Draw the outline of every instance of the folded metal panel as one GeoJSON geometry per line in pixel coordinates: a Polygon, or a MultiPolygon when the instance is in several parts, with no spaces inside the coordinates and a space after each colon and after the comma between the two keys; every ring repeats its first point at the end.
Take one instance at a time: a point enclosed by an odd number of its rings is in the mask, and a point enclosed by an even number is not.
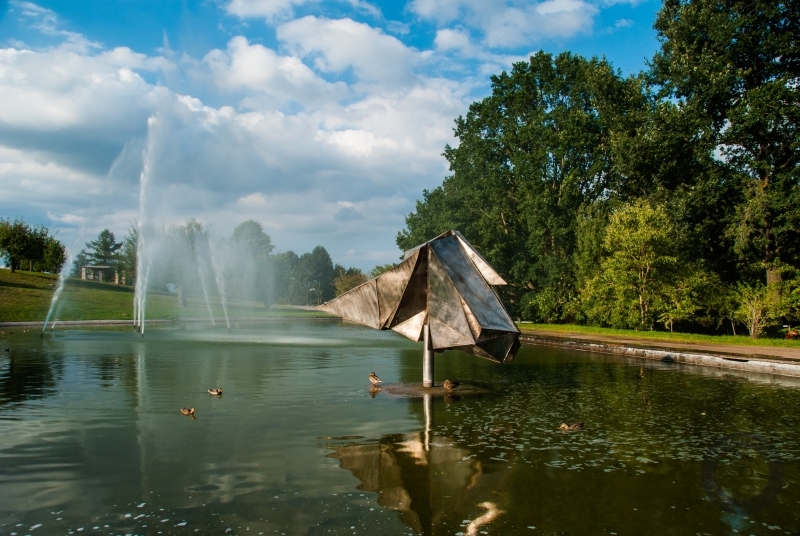
{"type": "Polygon", "coordinates": [[[468,344],[473,344],[475,340],[466,317],[458,291],[448,275],[444,267],[433,250],[428,249],[428,307],[432,346],[435,349],[441,349],[468,344]]]}
{"type": "Polygon", "coordinates": [[[458,237],[450,236],[430,242],[430,247],[441,261],[446,272],[461,296],[483,329],[490,329],[519,332],[497,297],[478,271],[461,246],[458,237]]]}

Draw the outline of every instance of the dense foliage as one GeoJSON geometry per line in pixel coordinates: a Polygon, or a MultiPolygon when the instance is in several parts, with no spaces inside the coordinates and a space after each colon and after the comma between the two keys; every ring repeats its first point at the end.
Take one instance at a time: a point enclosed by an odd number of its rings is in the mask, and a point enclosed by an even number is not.
{"type": "Polygon", "coordinates": [[[565,53],[555,56],[542,52],[491,79],[493,92],[456,120],[457,147],[444,148],[452,172],[437,189],[426,190],[396,240],[406,250],[450,228],[459,229],[510,282],[500,290],[514,315],[527,320],[550,322],[571,321],[640,329],[680,327],[704,330],[747,328],[754,337],[774,323],[797,321],[800,256],[800,69],[800,6],[797,2],[708,0],[666,0],[654,23],[662,46],[645,72],[625,78],[606,61],[565,53]]]}
{"type": "Polygon", "coordinates": [[[0,218],[0,255],[13,273],[18,269],[26,268],[31,271],[48,272],[52,274],[60,273],[66,261],[66,246],[49,234],[49,230],[43,226],[31,227],[21,219],[10,220],[0,218]]]}

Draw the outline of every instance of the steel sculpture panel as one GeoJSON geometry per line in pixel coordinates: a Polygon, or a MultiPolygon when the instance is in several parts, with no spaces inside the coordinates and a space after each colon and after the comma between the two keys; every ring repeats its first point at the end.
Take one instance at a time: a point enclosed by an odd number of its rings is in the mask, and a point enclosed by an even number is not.
{"type": "Polygon", "coordinates": [[[519,332],[491,285],[505,285],[505,282],[458,231],[449,231],[405,253],[404,259],[398,266],[320,306],[322,310],[377,329],[391,329],[414,341],[421,340],[424,327],[429,325],[432,350],[460,349],[499,362],[511,360],[519,347],[519,332]]]}

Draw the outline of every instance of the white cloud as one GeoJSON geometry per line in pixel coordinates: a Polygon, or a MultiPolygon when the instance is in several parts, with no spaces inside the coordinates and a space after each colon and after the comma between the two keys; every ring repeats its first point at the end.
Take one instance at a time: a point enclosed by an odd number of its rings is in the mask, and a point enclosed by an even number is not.
{"type": "Polygon", "coordinates": [[[595,6],[585,0],[547,0],[539,2],[512,3],[506,2],[487,2],[480,0],[413,0],[409,5],[410,9],[422,18],[432,20],[443,26],[456,21],[483,34],[483,44],[493,48],[512,48],[529,45],[545,38],[559,39],[572,37],[577,34],[591,31],[594,17],[599,12],[595,6]]]}
{"type": "Polygon", "coordinates": [[[10,3],[12,10],[18,12],[21,20],[42,33],[49,36],[58,37],[65,39],[62,47],[81,52],[87,52],[93,49],[102,48],[99,43],[88,40],[81,34],[61,29],[61,23],[56,13],[51,10],[26,1],[12,0],[10,3]]]}
{"type": "Polygon", "coordinates": [[[149,187],[143,199],[148,219],[169,224],[191,216],[213,225],[217,233],[229,233],[236,224],[250,217],[262,222],[280,248],[304,252],[321,243],[336,257],[353,248],[352,261],[366,268],[395,259],[394,236],[423,188],[435,187],[448,172],[441,153],[445,143],[453,143],[453,119],[467,109],[469,85],[444,78],[427,77],[414,71],[424,62],[423,54],[373,27],[353,21],[307,17],[278,26],[279,51],[237,36],[222,50],[212,50],[199,60],[185,58],[177,63],[124,48],[79,51],[69,45],[38,51],[16,48],[0,49],[0,214],[29,214],[28,221],[51,222],[68,245],[77,242],[83,227],[88,238],[106,227],[121,235],[138,216],[139,182],[143,151],[149,147],[149,187]],[[168,73],[200,85],[178,93],[165,82],[153,84],[144,72],[168,73]],[[197,96],[211,81],[217,101],[213,107],[197,96]]]}
{"type": "Polygon", "coordinates": [[[294,101],[304,104],[329,100],[339,100],[348,94],[347,87],[343,82],[330,83],[319,77],[297,57],[280,55],[270,49],[258,44],[252,45],[241,35],[230,40],[226,51],[214,49],[203,58],[212,73],[215,84],[221,89],[230,91],[245,90],[252,93],[266,95],[278,102],[294,101]]]}
{"type": "Polygon", "coordinates": [[[240,18],[253,17],[262,17],[271,20],[292,15],[294,6],[297,6],[318,0],[233,0],[225,6],[225,11],[240,18]]]}
{"type": "Polygon", "coordinates": [[[413,68],[420,58],[419,53],[407,47],[395,37],[384,34],[381,30],[350,19],[330,19],[309,16],[283,24],[277,28],[277,37],[300,57],[313,59],[316,68],[325,73],[343,73],[347,68],[352,68],[359,81],[389,85],[405,85],[414,81],[413,68]]]}

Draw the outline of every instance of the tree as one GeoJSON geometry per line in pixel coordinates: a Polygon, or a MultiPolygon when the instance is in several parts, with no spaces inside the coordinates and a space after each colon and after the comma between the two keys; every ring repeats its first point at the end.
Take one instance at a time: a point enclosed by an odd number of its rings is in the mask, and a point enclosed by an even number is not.
{"type": "Polygon", "coordinates": [[[333,284],[336,274],[331,258],[326,249],[321,246],[316,246],[310,253],[306,253],[300,256],[298,263],[298,272],[301,280],[308,291],[306,304],[318,304],[331,299],[336,296],[333,284]]]}
{"type": "Polygon", "coordinates": [[[308,295],[307,288],[301,278],[299,272],[300,259],[297,254],[290,250],[272,256],[272,263],[274,280],[276,292],[276,302],[282,304],[306,304],[308,295]]]}
{"type": "Polygon", "coordinates": [[[88,260],[92,265],[101,266],[111,266],[116,267],[117,261],[117,253],[123,244],[115,241],[114,233],[105,228],[99,234],[96,240],[86,243],[86,247],[88,251],[88,260]]]}
{"type": "Polygon", "coordinates": [[[124,280],[126,285],[134,285],[136,280],[137,272],[138,230],[134,224],[129,229],[127,234],[122,242],[122,246],[118,254],[118,269],[122,272],[121,277],[124,273],[124,280]]]}
{"type": "Polygon", "coordinates": [[[89,265],[90,261],[89,256],[86,250],[87,249],[83,249],[73,258],[72,267],[70,274],[73,277],[81,277],[81,267],[84,266],[89,265]]]}
{"type": "Polygon", "coordinates": [[[761,283],[753,285],[740,283],[737,288],[739,307],[736,313],[736,318],[747,326],[751,338],[759,338],[767,325],[775,322],[781,315],[780,304],[775,298],[775,294],[769,291],[767,287],[761,283]]]}
{"type": "MultiPolygon", "coordinates": [[[[406,250],[452,227],[461,231],[510,283],[501,290],[514,313],[526,294],[537,294],[550,287],[552,296],[573,292],[576,285],[574,268],[578,214],[587,205],[605,202],[626,183],[614,167],[611,152],[616,129],[630,129],[624,118],[638,110],[646,111],[649,107],[640,79],[622,79],[606,61],[595,58],[589,60],[567,53],[554,56],[540,51],[527,61],[514,64],[512,71],[492,77],[492,95],[471,105],[467,115],[456,120],[457,147],[446,146],[445,153],[453,173],[440,187],[424,193],[414,212],[406,217],[406,230],[398,234],[397,244],[406,250]]],[[[562,301],[554,314],[558,319],[564,314],[562,301]]]]}
{"type": "Polygon", "coordinates": [[[56,274],[60,273],[67,259],[67,253],[65,245],[53,237],[48,237],[46,243],[41,264],[43,269],[50,272],[52,274],[56,274]]]}
{"type": "Polygon", "coordinates": [[[231,240],[236,248],[237,258],[241,265],[235,269],[242,286],[268,309],[276,301],[272,285],[273,278],[270,255],[274,248],[269,235],[264,232],[263,227],[259,222],[252,220],[247,220],[236,227],[233,232],[231,240]]]}
{"type": "Polygon", "coordinates": [[[338,296],[366,282],[367,278],[363,271],[354,267],[346,268],[337,264],[335,268],[337,275],[333,281],[333,283],[335,290],[335,295],[338,296]]]}
{"type": "Polygon", "coordinates": [[[0,219],[0,252],[13,273],[18,269],[23,258],[25,258],[29,247],[29,236],[31,231],[29,226],[20,219],[15,219],[12,223],[10,220],[0,219]]]}
{"type": "Polygon", "coordinates": [[[375,266],[369,273],[368,276],[371,279],[376,278],[382,274],[396,267],[398,265],[393,263],[388,264],[375,266]]]}
{"type": "Polygon", "coordinates": [[[592,320],[618,327],[628,327],[642,329],[651,329],[656,319],[668,310],[669,292],[675,294],[681,279],[677,239],[674,227],[663,207],[651,205],[640,200],[633,203],[625,205],[611,215],[603,243],[606,257],[601,264],[600,272],[586,283],[582,293],[584,301],[587,305],[587,315],[592,320]]]}
{"type": "Polygon", "coordinates": [[[666,0],[654,24],[663,45],[651,64],[651,79],[661,86],[662,97],[675,99],[681,112],[694,126],[692,139],[710,151],[717,151],[729,175],[728,179],[742,194],[729,225],[728,235],[734,242],[735,250],[742,262],[767,270],[768,286],[778,282],[777,271],[782,263],[797,265],[800,260],[800,170],[800,129],[800,39],[800,3],[765,0],[666,0]]]}

